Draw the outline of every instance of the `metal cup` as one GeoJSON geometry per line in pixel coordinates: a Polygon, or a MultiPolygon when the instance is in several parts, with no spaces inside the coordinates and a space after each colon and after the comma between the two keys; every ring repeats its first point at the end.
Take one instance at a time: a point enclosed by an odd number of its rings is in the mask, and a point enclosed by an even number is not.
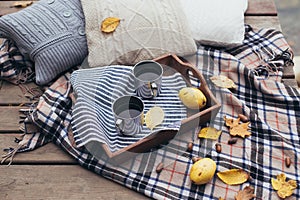
{"type": "Polygon", "coordinates": [[[133,69],[133,74],[135,78],[135,89],[137,96],[141,97],[145,99],[150,99],[158,96],[160,92],[162,83],[163,68],[160,64],[154,61],[149,60],[145,60],[136,64],[133,69]]]}
{"type": "Polygon", "coordinates": [[[141,99],[135,96],[134,96],[126,95],[128,96],[123,96],[119,98],[114,101],[112,107],[117,131],[119,134],[130,135],[134,135],[140,133],[142,130],[144,119],[144,105],[141,99]]]}

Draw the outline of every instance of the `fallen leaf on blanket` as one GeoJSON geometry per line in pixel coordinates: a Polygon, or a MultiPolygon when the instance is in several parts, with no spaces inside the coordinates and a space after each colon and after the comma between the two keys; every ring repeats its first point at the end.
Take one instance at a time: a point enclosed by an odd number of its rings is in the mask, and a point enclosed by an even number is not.
{"type": "Polygon", "coordinates": [[[101,27],[101,31],[106,33],[110,33],[114,31],[115,31],[115,30],[118,26],[120,22],[120,19],[115,17],[109,17],[105,19],[102,22],[101,27]]]}
{"type": "Polygon", "coordinates": [[[235,88],[237,87],[233,81],[227,77],[223,75],[218,75],[220,76],[212,76],[210,79],[216,86],[224,88],[235,88]]]}
{"type": "Polygon", "coordinates": [[[187,107],[191,109],[200,109],[204,107],[205,107],[207,101],[206,97],[203,92],[199,89],[194,87],[185,87],[179,90],[179,97],[183,104],[187,107]]]}
{"type": "Polygon", "coordinates": [[[286,175],[282,173],[278,175],[277,175],[276,179],[272,178],[271,181],[272,186],[274,190],[277,190],[277,193],[280,198],[285,198],[291,196],[296,188],[297,188],[297,182],[294,180],[292,180],[286,181],[286,175]]]}
{"type": "Polygon", "coordinates": [[[228,117],[224,116],[224,120],[226,125],[227,126],[231,128],[235,126],[239,125],[240,119],[240,118],[235,119],[231,118],[226,118],[228,117]]]}
{"type": "Polygon", "coordinates": [[[249,130],[249,123],[251,122],[246,122],[248,123],[243,123],[233,127],[230,130],[230,135],[235,136],[239,136],[243,138],[245,138],[247,136],[251,135],[251,132],[247,131],[249,130]]]}
{"type": "Polygon", "coordinates": [[[153,106],[155,107],[150,108],[148,112],[146,113],[145,118],[145,122],[147,127],[151,130],[152,130],[157,126],[163,122],[164,118],[164,112],[162,108],[157,106],[153,106]]]}
{"type": "Polygon", "coordinates": [[[232,170],[227,170],[222,172],[218,172],[217,175],[223,182],[229,185],[236,185],[241,184],[245,182],[249,179],[249,174],[243,170],[241,169],[230,169],[232,170]]]}
{"type": "Polygon", "coordinates": [[[235,200],[251,200],[251,199],[256,197],[256,195],[254,193],[254,188],[250,186],[246,186],[243,190],[238,191],[237,195],[235,195],[235,200]]]}
{"type": "Polygon", "coordinates": [[[11,7],[20,7],[24,8],[34,3],[32,2],[34,1],[20,1],[13,3],[11,7]]]}
{"type": "Polygon", "coordinates": [[[204,127],[206,128],[202,128],[199,133],[198,136],[199,138],[203,138],[217,140],[221,134],[223,132],[216,129],[217,128],[209,127],[204,127]]]}
{"type": "Polygon", "coordinates": [[[227,118],[226,115],[224,118],[226,126],[230,127],[229,128],[230,135],[235,136],[239,136],[243,138],[245,138],[247,136],[251,135],[251,132],[247,131],[250,129],[249,126],[250,122],[240,123],[240,118],[235,119],[231,118],[227,118]]]}

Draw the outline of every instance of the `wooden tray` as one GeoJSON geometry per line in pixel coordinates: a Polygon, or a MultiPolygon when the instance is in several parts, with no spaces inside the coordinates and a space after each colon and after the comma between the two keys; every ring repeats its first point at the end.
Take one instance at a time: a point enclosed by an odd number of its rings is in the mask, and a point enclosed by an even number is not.
{"type": "Polygon", "coordinates": [[[203,76],[197,68],[189,63],[183,62],[180,58],[175,55],[168,54],[161,57],[154,59],[163,66],[165,65],[174,69],[182,75],[186,82],[187,86],[192,86],[190,76],[194,80],[199,80],[201,84],[199,88],[205,95],[207,98],[207,104],[203,109],[195,111],[196,110],[187,109],[187,117],[181,121],[181,126],[179,131],[171,130],[162,130],[153,134],[151,134],[135,143],[132,144],[115,152],[111,152],[109,148],[106,144],[101,144],[104,151],[113,163],[121,163],[125,161],[129,158],[138,154],[139,153],[143,153],[148,151],[159,144],[167,143],[170,140],[179,132],[184,133],[196,128],[200,125],[214,119],[221,105],[217,100],[208,87],[206,82],[203,76]]]}

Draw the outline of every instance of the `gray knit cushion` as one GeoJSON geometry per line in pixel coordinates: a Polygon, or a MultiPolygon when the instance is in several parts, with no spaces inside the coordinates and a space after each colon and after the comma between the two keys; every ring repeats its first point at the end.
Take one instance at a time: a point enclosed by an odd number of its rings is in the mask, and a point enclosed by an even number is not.
{"type": "Polygon", "coordinates": [[[0,18],[0,37],[8,38],[14,41],[23,55],[35,62],[36,80],[37,84],[43,85],[48,83],[60,74],[70,68],[80,64],[88,54],[87,45],[85,34],[85,28],[84,17],[81,5],[80,0],[41,0],[32,5],[16,13],[6,15],[0,18]]]}

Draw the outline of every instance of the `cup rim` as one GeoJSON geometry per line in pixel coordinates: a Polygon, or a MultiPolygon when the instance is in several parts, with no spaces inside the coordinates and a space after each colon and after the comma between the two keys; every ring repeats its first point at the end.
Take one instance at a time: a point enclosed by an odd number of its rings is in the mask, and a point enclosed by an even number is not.
{"type": "Polygon", "coordinates": [[[121,96],[115,99],[112,104],[112,111],[114,115],[115,116],[119,118],[124,120],[129,119],[134,119],[140,117],[143,113],[144,115],[144,111],[145,107],[144,103],[140,97],[133,95],[124,95],[122,96],[121,96]],[[122,117],[115,113],[114,108],[114,104],[115,106],[116,101],[122,98],[124,98],[125,97],[133,97],[137,99],[141,102],[142,106],[142,110],[140,111],[139,115],[138,115],[134,117],[122,117]]]}
{"type": "Polygon", "coordinates": [[[154,79],[150,81],[147,82],[150,82],[155,81],[160,79],[161,77],[162,79],[163,73],[163,68],[161,64],[155,61],[151,60],[144,60],[140,61],[134,65],[132,70],[134,78],[142,82],[146,82],[145,81],[138,78],[135,74],[135,70],[138,65],[142,63],[147,62],[153,63],[159,66],[161,70],[161,72],[156,79],[154,79]]]}

